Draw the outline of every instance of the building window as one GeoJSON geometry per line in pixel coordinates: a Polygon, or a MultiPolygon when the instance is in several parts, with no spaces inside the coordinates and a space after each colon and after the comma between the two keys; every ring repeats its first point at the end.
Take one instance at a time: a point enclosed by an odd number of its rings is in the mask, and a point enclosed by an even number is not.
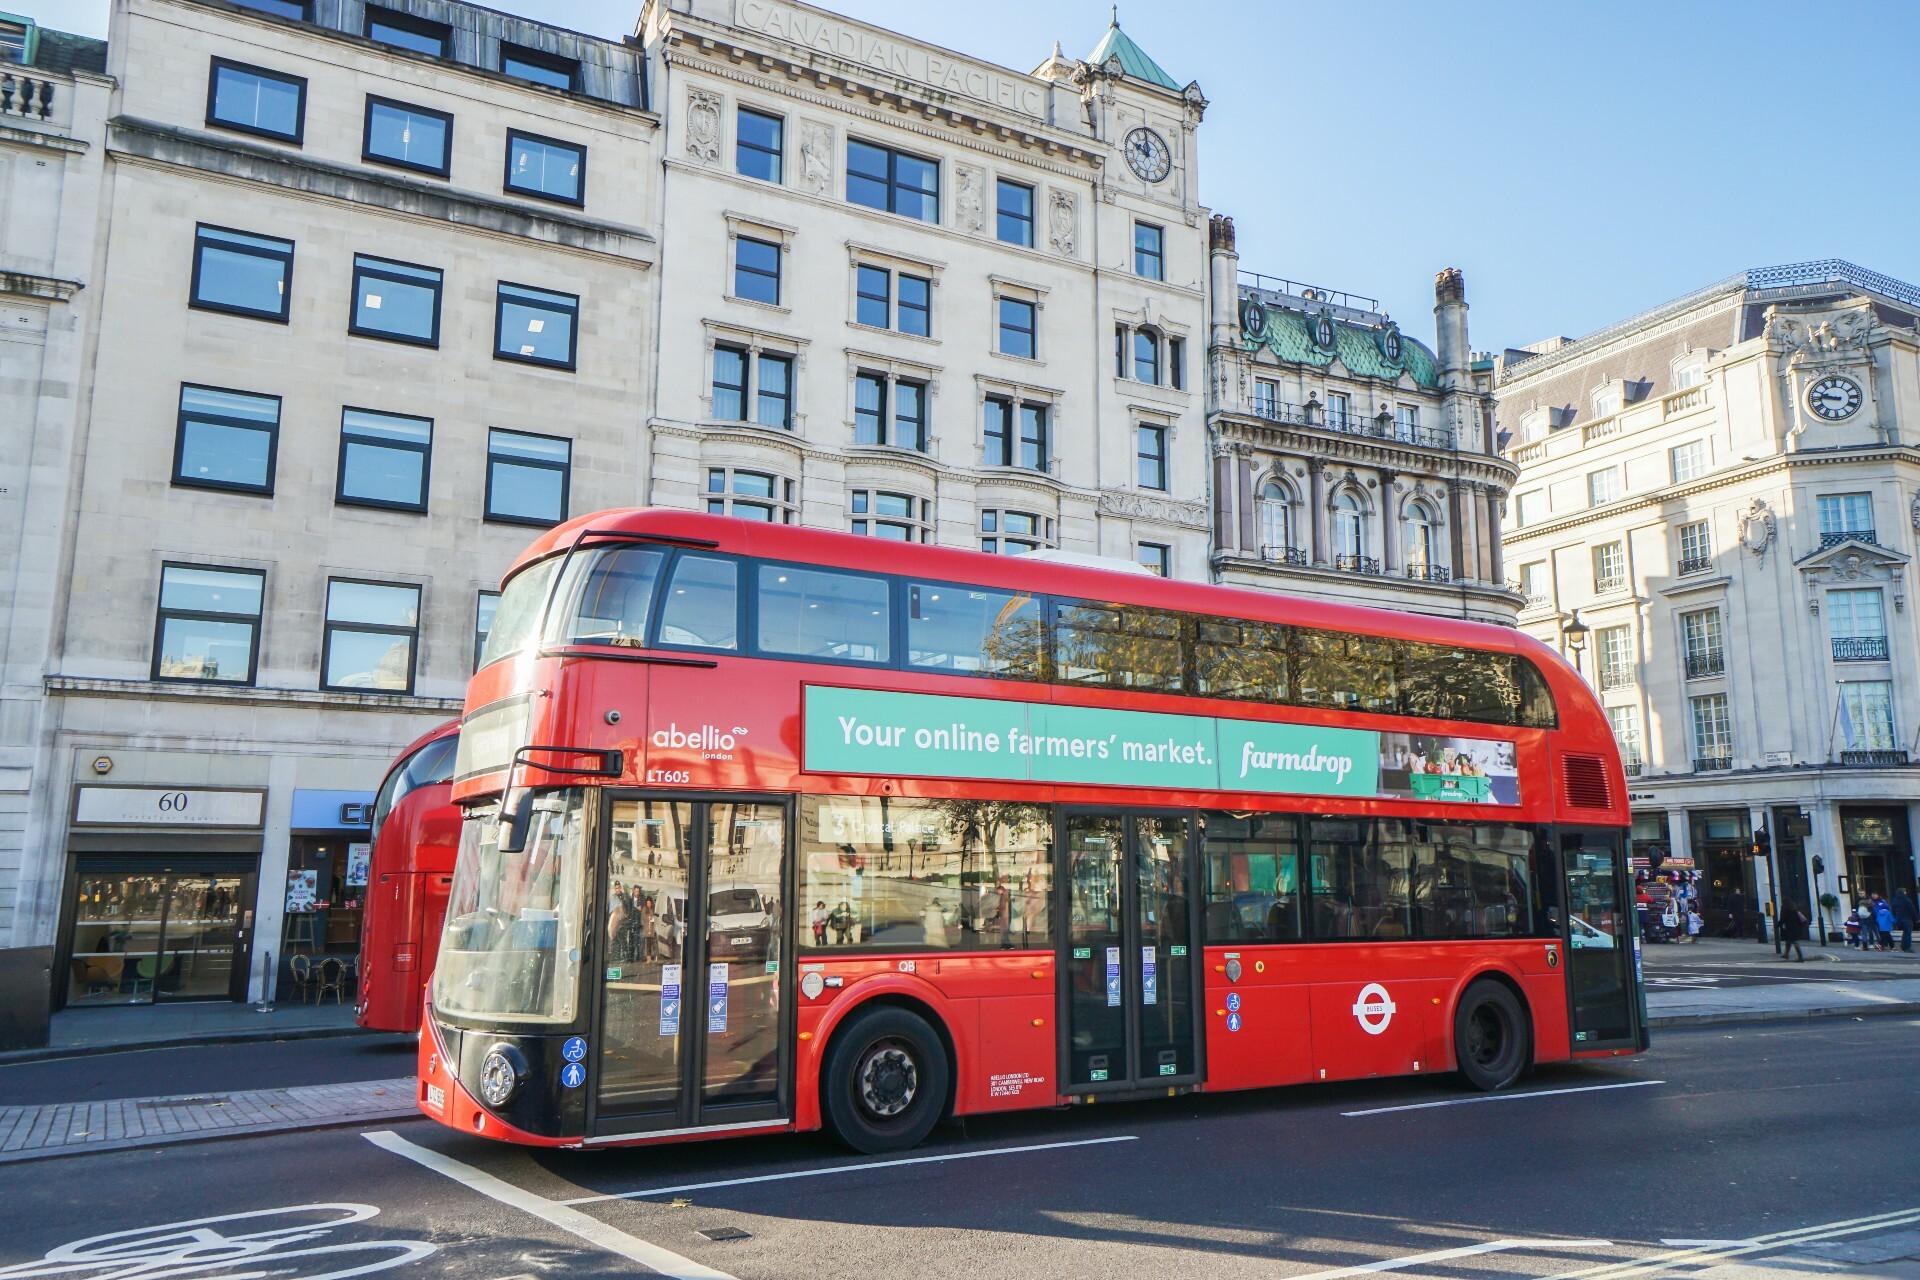
{"type": "Polygon", "coordinates": [[[1876,531],[1870,493],[1850,493],[1833,495],[1821,495],[1816,499],[1822,546],[1830,546],[1849,539],[1875,543],[1876,531]]]}
{"type": "Polygon", "coordinates": [[[510,130],[507,135],[507,159],[504,189],[514,193],[576,206],[584,205],[584,169],[587,153],[585,147],[546,137],[510,130]]]}
{"type": "Polygon", "coordinates": [[[366,7],[364,34],[369,39],[433,57],[448,57],[450,52],[451,30],[447,25],[404,12],[370,4],[366,7]]]}
{"type": "Polygon", "coordinates": [[[1520,568],[1520,589],[1528,608],[1546,603],[1548,599],[1546,565],[1543,560],[1524,564],[1520,568]]]}
{"type": "Polygon", "coordinates": [[[1365,512],[1360,500],[1350,489],[1341,489],[1336,496],[1333,509],[1334,537],[1336,553],[1343,561],[1358,562],[1364,555],[1366,543],[1365,512]]]}
{"type": "Polygon", "coordinates": [[[989,397],[985,403],[985,465],[1018,467],[1045,472],[1050,469],[1049,410],[1045,405],[1016,401],[999,397],[989,397]]]}
{"type": "Polygon", "coordinates": [[[743,175],[777,184],[783,181],[783,152],[784,122],[782,117],[742,107],[737,112],[736,135],[736,171],[743,175]]]}
{"type": "Polygon", "coordinates": [[[856,323],[877,328],[891,328],[903,333],[919,336],[930,336],[930,279],[901,272],[897,275],[889,269],[861,263],[856,268],[856,323]],[[895,303],[896,284],[898,297],[895,303]]]}
{"type": "Polygon", "coordinates": [[[32,20],[12,20],[0,19],[0,64],[26,65],[37,53],[38,32],[32,20]]]}
{"type": "Polygon", "coordinates": [[[426,173],[443,178],[448,177],[450,166],[450,142],[453,118],[450,114],[369,95],[366,100],[366,111],[363,135],[363,160],[426,173]]]}
{"type": "Polygon", "coordinates": [[[311,0],[236,0],[241,7],[295,21],[311,21],[311,0]]]}
{"type": "Polygon", "coordinates": [[[1132,360],[1134,380],[1152,385],[1159,385],[1161,377],[1159,334],[1151,328],[1140,328],[1132,332],[1132,360]]]}
{"type": "Polygon", "coordinates": [[[569,369],[575,368],[579,297],[503,282],[497,286],[495,358],[569,369]]]}
{"type": "Polygon", "coordinates": [[[1134,268],[1137,276],[1156,281],[1164,279],[1164,229],[1151,224],[1136,222],[1134,229],[1134,268]]]}
{"type": "Polygon", "coordinates": [[[1054,539],[1054,520],[1025,510],[985,509],[980,513],[981,550],[988,553],[1016,555],[1052,546],[1054,539]]]}
{"type": "Polygon", "coordinates": [[[1621,487],[1621,474],[1618,468],[1610,467],[1590,472],[1587,476],[1590,506],[1599,506],[1615,501],[1620,497],[1621,487]]]}
{"type": "Polygon", "coordinates": [[[256,677],[258,642],[264,593],[264,571],[217,568],[168,563],[162,569],[152,672],[154,680],[252,684],[256,677]]]}
{"type": "Polygon", "coordinates": [[[738,235],[734,240],[735,260],[733,294],[734,298],[776,306],[780,305],[781,261],[781,248],[778,244],[738,235]]]}
{"type": "Polygon", "coordinates": [[[744,348],[723,345],[715,347],[713,356],[712,409],[715,420],[734,422],[751,421],[767,427],[792,429],[792,357],[752,352],[744,348]]]}
{"type": "Polygon", "coordinates": [[[1686,676],[1690,679],[1704,678],[1722,675],[1725,667],[1721,617],[1718,609],[1707,609],[1680,614],[1686,676]]]}
{"type": "Polygon", "coordinates": [[[1537,523],[1547,515],[1547,495],[1543,489],[1519,493],[1515,498],[1516,527],[1524,527],[1537,523]]]}
{"type": "Polygon", "coordinates": [[[322,688],[332,690],[412,693],[414,678],[414,658],[417,647],[420,587],[331,577],[328,582],[323,647],[322,688]]]}
{"type": "Polygon", "coordinates": [[[341,445],[336,496],[339,503],[421,512],[426,511],[433,420],[351,408],[343,409],[341,445]]]}
{"type": "Polygon", "coordinates": [[[886,445],[922,451],[926,449],[926,384],[918,381],[891,378],[883,373],[861,372],[855,376],[855,444],[886,445]]]}
{"type": "Polygon", "coordinates": [[[440,326],[440,307],[443,273],[437,269],[356,254],[353,269],[354,308],[350,325],[350,333],[406,343],[438,347],[440,326]]]}
{"type": "Polygon", "coordinates": [[[1724,692],[1689,698],[1695,770],[1727,769],[1731,767],[1733,754],[1727,696],[1724,692]]]}
{"type": "Polygon", "coordinates": [[[1286,552],[1293,549],[1291,534],[1291,501],[1287,489],[1277,480],[1267,480],[1261,488],[1258,501],[1259,530],[1263,556],[1269,559],[1284,559],[1286,552]]]}
{"type": "Polygon", "coordinates": [[[190,301],[197,308],[277,320],[284,323],[288,319],[294,242],[201,224],[197,226],[190,301]]]}
{"type": "Polygon", "coordinates": [[[1409,577],[1445,580],[1445,566],[1445,559],[1441,552],[1440,526],[1438,514],[1425,500],[1417,499],[1408,504],[1405,523],[1405,564],[1409,577]]]}
{"type": "Polygon", "coordinates": [[[492,629],[501,594],[497,591],[482,590],[478,592],[473,657],[473,670],[478,670],[487,639],[492,629]]]}
{"type": "Polygon", "coordinates": [[[1599,687],[1603,690],[1631,686],[1636,683],[1636,664],[1630,627],[1622,625],[1596,629],[1594,639],[1598,669],[1599,687]]]}
{"type": "Polygon", "coordinates": [[[577,91],[579,87],[580,64],[577,60],[503,42],[500,47],[500,69],[504,74],[562,90],[577,91]]]}
{"type": "Polygon", "coordinates": [[[1255,379],[1253,408],[1256,415],[1270,419],[1279,417],[1279,387],[1276,381],[1269,379],[1255,379]]]}
{"type": "Polygon", "coordinates": [[[1137,561],[1141,566],[1157,576],[1167,578],[1171,576],[1171,547],[1165,544],[1142,542],[1137,545],[1137,561]]]}
{"type": "Polygon", "coordinates": [[[1596,392],[1592,400],[1594,418],[1604,418],[1619,413],[1622,407],[1622,393],[1618,389],[1596,392]]]}
{"type": "Polygon", "coordinates": [[[851,532],[858,535],[908,542],[926,542],[930,540],[931,500],[904,493],[877,490],[855,489],[850,492],[851,532]]]}
{"type": "Polygon", "coordinates": [[[939,222],[939,167],[936,161],[853,139],[848,139],[846,197],[852,203],[929,222],[939,222]]]}
{"type": "Polygon", "coordinates": [[[733,468],[710,468],[707,473],[707,492],[706,509],[708,513],[773,523],[792,524],[795,519],[795,482],[789,478],[762,472],[733,468]]]}
{"type": "Polygon", "coordinates": [[[1168,460],[1167,455],[1168,427],[1153,425],[1141,425],[1136,428],[1137,482],[1140,487],[1164,491],[1168,489],[1168,460]]]}
{"type": "Polygon", "coordinates": [[[1681,367],[1675,372],[1674,384],[1675,390],[1686,390],[1700,385],[1705,381],[1703,364],[1696,363],[1681,367]]]}
{"type": "Polygon", "coordinates": [[[1891,683],[1883,681],[1850,681],[1839,684],[1840,700],[1838,727],[1845,750],[1888,751],[1896,749],[1893,719],[1891,683]]]}
{"type": "Polygon", "coordinates": [[[1707,470],[1707,447],[1705,441],[1693,441],[1669,450],[1672,481],[1677,484],[1693,480],[1705,474],[1707,470]]]}
{"type": "Polygon", "coordinates": [[[1615,541],[1594,547],[1591,552],[1593,569],[1594,592],[1601,593],[1622,589],[1626,584],[1626,574],[1623,542],[1615,541]]]}
{"type": "Polygon", "coordinates": [[[1036,330],[1037,304],[1031,301],[1001,296],[998,300],[998,351],[1002,354],[1036,360],[1036,330]]]}
{"type": "Polygon", "coordinates": [[[1327,425],[1331,428],[1342,431],[1349,430],[1352,422],[1351,399],[1347,393],[1331,392],[1328,396],[1326,410],[1327,425]]]}
{"type": "Polygon", "coordinates": [[[486,493],[486,520],[548,527],[566,520],[570,497],[571,440],[499,429],[489,430],[486,493]]]}
{"type": "Polygon", "coordinates": [[[1622,762],[1629,774],[1637,774],[1642,764],[1638,708],[1633,706],[1615,706],[1604,709],[1622,758],[1622,762]]]}
{"type": "Polygon", "coordinates": [[[1419,434],[1419,406],[1409,404],[1395,404],[1395,415],[1396,438],[1402,441],[1417,441],[1419,434]]]}
{"type": "Polygon", "coordinates": [[[1679,525],[1677,531],[1677,537],[1679,550],[1678,573],[1684,575],[1705,571],[1711,567],[1711,551],[1708,521],[1702,520],[1679,525]]]}
{"type": "Polygon", "coordinates": [[[279,398],[183,383],[179,401],[173,484],[269,495],[273,492],[281,402],[279,398]]]}
{"type": "Polygon", "coordinates": [[[1030,186],[1000,178],[996,188],[996,233],[999,241],[1025,247],[1033,247],[1034,211],[1034,189],[1030,186]]]}
{"type": "Polygon", "coordinates": [[[1880,588],[1831,590],[1826,593],[1825,602],[1833,656],[1836,661],[1884,661],[1890,656],[1885,622],[1883,593],[1880,588]]]}
{"type": "Polygon", "coordinates": [[[1184,361],[1184,339],[1170,336],[1167,340],[1167,363],[1168,385],[1175,389],[1185,390],[1184,361]]]}
{"type": "Polygon", "coordinates": [[[214,57],[211,63],[206,124],[298,144],[303,140],[306,80],[214,57]]]}

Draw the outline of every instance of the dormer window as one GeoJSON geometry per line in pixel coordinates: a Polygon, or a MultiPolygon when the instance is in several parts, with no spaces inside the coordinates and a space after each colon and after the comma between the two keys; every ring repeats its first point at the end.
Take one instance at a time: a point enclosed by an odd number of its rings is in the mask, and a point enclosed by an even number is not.
{"type": "Polygon", "coordinates": [[[1701,385],[1705,382],[1704,363],[1693,363],[1676,368],[1674,376],[1674,386],[1676,390],[1684,390],[1701,385]]]}
{"type": "Polygon", "coordinates": [[[1594,418],[1606,418],[1621,411],[1623,396],[1619,387],[1613,386],[1595,393],[1592,400],[1594,418]]]}
{"type": "Polygon", "coordinates": [[[37,31],[33,23],[24,20],[0,19],[0,64],[24,65],[30,61],[37,31]]]}

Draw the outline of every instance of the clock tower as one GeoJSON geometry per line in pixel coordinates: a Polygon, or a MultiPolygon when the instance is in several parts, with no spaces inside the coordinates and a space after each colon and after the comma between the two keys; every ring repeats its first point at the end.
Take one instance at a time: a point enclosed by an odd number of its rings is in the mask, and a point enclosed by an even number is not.
{"type": "Polygon", "coordinates": [[[1835,307],[1830,303],[1812,307],[1776,306],[1767,312],[1766,337],[1778,353],[1778,375],[1786,411],[1788,448],[1798,450],[1868,443],[1891,443],[1896,424],[1882,419],[1875,401],[1875,340],[1879,326],[1871,305],[1862,299],[1835,307]]]}

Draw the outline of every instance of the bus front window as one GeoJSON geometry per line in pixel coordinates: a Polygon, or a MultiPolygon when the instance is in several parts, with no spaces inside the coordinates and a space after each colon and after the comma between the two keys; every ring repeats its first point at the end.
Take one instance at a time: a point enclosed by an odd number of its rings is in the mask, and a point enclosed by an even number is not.
{"type": "Polygon", "coordinates": [[[581,910],[585,855],[582,845],[583,793],[573,790],[543,794],[537,799],[524,851],[504,854],[499,848],[495,815],[469,817],[464,823],[442,944],[433,981],[433,1004],[440,1012],[516,1021],[567,1022],[573,1020],[581,950],[581,910]]]}

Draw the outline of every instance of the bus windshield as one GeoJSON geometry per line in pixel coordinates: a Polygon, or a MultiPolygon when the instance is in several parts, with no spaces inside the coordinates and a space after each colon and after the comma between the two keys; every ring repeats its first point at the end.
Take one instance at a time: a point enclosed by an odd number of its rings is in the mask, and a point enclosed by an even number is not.
{"type": "Polygon", "coordinates": [[[558,558],[549,558],[526,568],[505,583],[479,662],[481,668],[518,652],[529,645],[539,624],[549,585],[558,565],[558,558]]]}
{"type": "Polygon", "coordinates": [[[544,794],[537,799],[524,851],[507,855],[498,849],[498,825],[492,815],[469,817],[464,823],[441,949],[433,982],[434,1007],[444,1013],[491,1016],[517,1021],[568,1022],[574,1017],[580,949],[585,852],[582,845],[583,794],[577,789],[544,794]]]}

